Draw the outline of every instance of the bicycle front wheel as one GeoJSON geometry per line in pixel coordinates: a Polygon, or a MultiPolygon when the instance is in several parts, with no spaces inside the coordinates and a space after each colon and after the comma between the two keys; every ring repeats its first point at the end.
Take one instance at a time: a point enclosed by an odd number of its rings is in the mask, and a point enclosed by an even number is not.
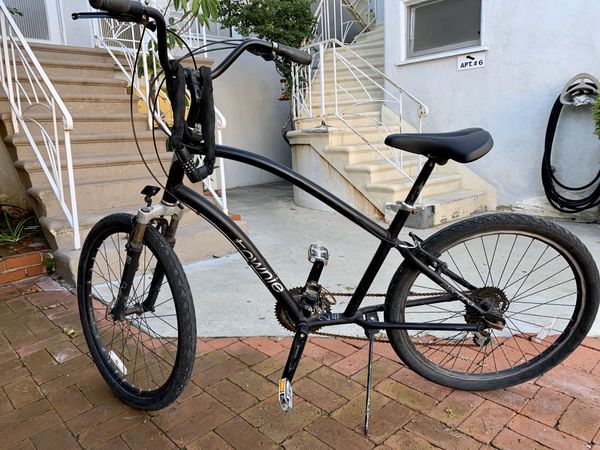
{"type": "Polygon", "coordinates": [[[134,278],[126,307],[133,311],[120,320],[116,320],[109,314],[117,298],[123,268],[127,253],[126,246],[133,230],[134,218],[128,214],[114,214],[104,218],[93,227],[86,239],[81,252],[78,274],[78,299],[81,322],[90,353],[101,374],[118,397],[127,404],[140,409],[153,410],[163,408],[173,402],[181,392],[191,376],[195,356],[196,336],[195,316],[191,292],[181,264],[168,243],[156,228],[148,226],[145,233],[138,271],[134,278]]]}
{"type": "MultiPolygon", "coordinates": [[[[566,358],[581,342],[593,324],[598,309],[599,281],[597,268],[590,253],[574,235],[553,223],[539,218],[515,214],[489,214],[456,223],[438,232],[423,243],[423,248],[447,265],[449,269],[476,288],[467,289],[445,275],[448,282],[481,305],[499,311],[505,323],[503,330],[488,328],[480,332],[468,332],[388,330],[388,336],[395,351],[410,368],[431,381],[457,389],[482,390],[502,388],[517,384],[542,374],[566,358]]],[[[451,296],[408,263],[404,263],[397,271],[390,285],[385,303],[386,320],[435,323],[482,323],[479,313],[451,296]]]]}

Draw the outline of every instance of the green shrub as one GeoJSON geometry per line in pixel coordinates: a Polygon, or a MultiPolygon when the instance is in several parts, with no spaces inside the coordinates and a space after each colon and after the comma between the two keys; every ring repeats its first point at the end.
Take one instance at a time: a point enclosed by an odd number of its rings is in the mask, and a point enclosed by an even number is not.
{"type": "MultiPolygon", "coordinates": [[[[313,0],[249,0],[243,3],[237,0],[221,0],[221,22],[224,27],[235,27],[241,35],[247,37],[252,35],[267,40],[294,47],[299,47],[312,35],[314,27],[314,18],[310,7],[313,0]]],[[[277,71],[287,81],[283,93],[289,97],[291,93],[292,83],[292,77],[291,64],[286,61],[277,64],[277,71]]]]}
{"type": "Polygon", "coordinates": [[[600,95],[598,96],[597,96],[593,104],[592,105],[592,111],[595,124],[595,133],[599,138],[600,136],[600,95]]]}

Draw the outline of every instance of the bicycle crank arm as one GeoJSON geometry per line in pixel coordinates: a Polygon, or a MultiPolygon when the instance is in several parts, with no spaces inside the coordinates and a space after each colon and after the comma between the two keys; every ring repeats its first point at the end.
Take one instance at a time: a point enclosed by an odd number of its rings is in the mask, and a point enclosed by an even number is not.
{"type": "Polygon", "coordinates": [[[278,398],[281,409],[286,412],[291,410],[293,407],[293,392],[291,383],[301,358],[308,336],[308,327],[305,323],[301,323],[298,327],[293,341],[291,347],[289,355],[281,378],[279,384],[278,398]]]}

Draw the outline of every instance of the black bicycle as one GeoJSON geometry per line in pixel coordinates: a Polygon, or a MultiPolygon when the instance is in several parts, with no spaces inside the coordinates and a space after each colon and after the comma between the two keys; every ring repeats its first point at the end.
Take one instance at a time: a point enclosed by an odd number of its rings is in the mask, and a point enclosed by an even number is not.
{"type": "Polygon", "coordinates": [[[186,276],[173,248],[178,225],[185,206],[204,218],[229,240],[275,298],[278,320],[295,334],[279,386],[279,399],[282,409],[289,410],[293,404],[291,383],[309,335],[327,326],[355,324],[363,328],[370,344],[365,431],[367,431],[373,343],[378,332],[384,329],[394,350],[406,365],[429,380],[455,389],[486,390],[508,387],[539,376],[566,358],[581,342],[594,322],[599,303],[599,275],[592,256],[577,237],[554,223],[536,217],[514,214],[485,214],[454,223],[423,241],[411,233],[412,243],[397,239],[435,165],[452,159],[465,164],[484,156],[494,145],[489,133],[477,128],[439,134],[395,134],[388,137],[385,144],[425,156],[427,161],[387,230],[310,180],[275,162],[243,150],[214,144],[214,106],[212,102],[212,79],[219,77],[246,49],[267,59],[282,57],[299,64],[310,64],[312,58],[303,51],[255,39],[242,41],[215,69],[187,69],[168,57],[165,20],[159,11],[129,0],[90,0],[90,5],[107,13],[80,13],[76,17],[109,17],[141,24],[157,30],[159,54],[174,112],[174,122],[169,140],[174,153],[160,204],[151,204],[159,188],[148,185],[143,191],[146,203],[136,215],[116,214],[103,218],[90,232],[82,248],[78,276],[78,300],[83,329],[94,363],[117,396],[133,407],[149,410],[163,408],[175,400],[191,376],[195,356],[196,330],[193,300],[186,276]],[[343,313],[331,311],[333,297],[318,281],[328,258],[327,248],[314,245],[308,250],[312,267],[303,288],[288,289],[245,233],[213,203],[183,184],[185,175],[195,183],[210,175],[216,157],[230,159],[268,171],[306,191],[381,241],[343,313]],[[388,254],[394,249],[405,258],[393,277],[382,304],[360,308],[388,254]],[[188,117],[184,119],[186,88],[191,100],[188,117]],[[199,165],[194,155],[205,156],[199,165]]]}

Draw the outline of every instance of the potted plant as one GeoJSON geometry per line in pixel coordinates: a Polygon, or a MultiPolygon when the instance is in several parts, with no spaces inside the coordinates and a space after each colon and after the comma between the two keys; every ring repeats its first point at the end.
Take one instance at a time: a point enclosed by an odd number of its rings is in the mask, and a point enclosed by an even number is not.
{"type": "MultiPolygon", "coordinates": [[[[312,0],[248,0],[244,2],[237,0],[220,0],[221,14],[220,21],[223,26],[236,28],[243,37],[253,36],[293,47],[299,47],[312,35],[314,27],[314,18],[311,9],[312,0]]],[[[288,100],[292,91],[292,71],[291,64],[287,61],[277,60],[277,70],[282,78],[282,89],[281,100],[288,100]]]]}

